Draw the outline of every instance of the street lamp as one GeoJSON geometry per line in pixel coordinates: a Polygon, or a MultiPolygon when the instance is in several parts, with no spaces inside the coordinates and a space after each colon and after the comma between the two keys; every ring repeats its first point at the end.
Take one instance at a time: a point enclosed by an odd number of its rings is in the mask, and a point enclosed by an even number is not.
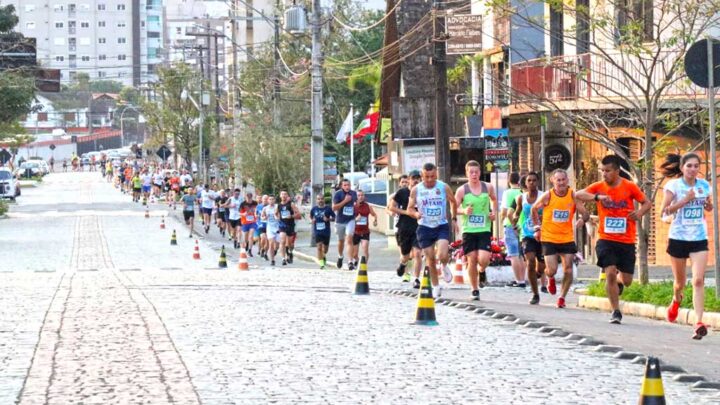
{"type": "MultiPolygon", "coordinates": [[[[184,103],[189,99],[194,106],[199,112],[199,147],[198,170],[201,176],[203,184],[205,181],[204,162],[204,158],[203,137],[204,115],[204,110],[200,104],[191,96],[187,89],[183,89],[181,93],[181,99],[184,103]]],[[[201,101],[204,105],[205,94],[201,94],[201,101]]],[[[191,164],[193,162],[188,162],[191,164]]]]}

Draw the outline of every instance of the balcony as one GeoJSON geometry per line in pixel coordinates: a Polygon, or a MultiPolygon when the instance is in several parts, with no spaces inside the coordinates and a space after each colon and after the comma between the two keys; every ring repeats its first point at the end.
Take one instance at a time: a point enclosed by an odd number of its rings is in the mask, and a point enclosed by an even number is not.
{"type": "MultiPolygon", "coordinates": [[[[628,78],[635,78],[641,82],[649,76],[644,67],[652,66],[650,60],[642,60],[618,53],[604,58],[593,54],[573,55],[539,59],[513,64],[511,68],[511,91],[513,104],[525,104],[540,101],[562,102],[567,101],[603,103],[639,98],[641,88],[628,78]]],[[[706,95],[705,90],[685,83],[683,80],[666,81],[665,74],[677,59],[677,52],[661,52],[651,76],[655,86],[667,83],[667,87],[663,94],[666,99],[687,99],[706,95]]],[[[682,74],[682,69],[677,73],[682,74]]]]}

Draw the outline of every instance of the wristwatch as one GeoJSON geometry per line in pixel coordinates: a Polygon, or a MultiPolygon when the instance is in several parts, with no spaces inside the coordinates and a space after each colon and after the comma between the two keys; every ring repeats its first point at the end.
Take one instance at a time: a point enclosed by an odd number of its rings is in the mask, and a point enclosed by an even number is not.
{"type": "Polygon", "coordinates": [[[595,194],[594,199],[595,201],[599,201],[599,194],[595,194]]]}

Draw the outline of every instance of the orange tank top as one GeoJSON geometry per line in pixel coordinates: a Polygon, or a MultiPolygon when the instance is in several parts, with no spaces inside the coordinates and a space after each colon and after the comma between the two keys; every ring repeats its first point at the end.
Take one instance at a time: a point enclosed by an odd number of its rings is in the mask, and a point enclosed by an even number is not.
{"type": "Polygon", "coordinates": [[[550,200],[547,206],[543,210],[541,228],[541,241],[559,244],[569,243],[574,242],[574,233],[573,222],[575,211],[575,206],[572,189],[568,189],[567,194],[562,197],[558,196],[552,188],[550,191],[550,200]]]}

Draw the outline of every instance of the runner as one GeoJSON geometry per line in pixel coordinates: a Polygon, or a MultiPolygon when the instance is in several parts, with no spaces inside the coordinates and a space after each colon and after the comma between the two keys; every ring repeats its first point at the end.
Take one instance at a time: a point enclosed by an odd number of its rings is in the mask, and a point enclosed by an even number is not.
{"type": "Polygon", "coordinates": [[[290,238],[296,235],[295,228],[295,220],[301,218],[299,210],[286,191],[281,191],[280,196],[281,201],[277,208],[276,213],[280,221],[279,231],[280,237],[279,236],[280,246],[279,244],[280,253],[283,258],[282,266],[289,264],[287,263],[292,263],[292,247],[290,238]]]}
{"type": "Polygon", "coordinates": [[[400,263],[396,270],[398,277],[408,276],[408,282],[410,274],[406,272],[406,267],[409,260],[413,259],[413,288],[420,289],[420,275],[422,264],[422,252],[418,245],[416,232],[418,224],[417,219],[411,216],[408,207],[411,188],[416,186],[420,182],[421,176],[419,170],[412,170],[410,174],[401,176],[400,181],[400,188],[391,198],[388,207],[388,211],[399,216],[396,227],[396,240],[401,252],[400,263]]]}
{"type": "Polygon", "coordinates": [[[179,200],[181,187],[180,188],[181,182],[180,178],[178,175],[177,171],[173,171],[172,175],[169,180],[170,188],[170,196],[168,199],[168,204],[173,207],[174,211],[176,208],[178,198],[179,200]]]}
{"type": "Polygon", "coordinates": [[[267,222],[267,228],[266,232],[268,243],[268,249],[271,266],[275,266],[275,255],[277,251],[279,239],[279,231],[280,223],[274,196],[269,196],[268,203],[264,208],[261,217],[267,222]]]}
{"type": "Polygon", "coordinates": [[[192,186],[193,180],[192,176],[190,175],[186,169],[182,169],[182,174],[180,177],[181,182],[181,186],[184,190],[187,186],[188,187],[192,186]]]}
{"type": "Polygon", "coordinates": [[[635,245],[636,241],[636,221],[652,208],[652,203],[644,194],[637,185],[621,177],[620,171],[622,159],[614,155],[608,155],[601,160],[602,181],[594,183],[577,193],[576,198],[582,201],[595,201],[597,205],[599,221],[599,237],[596,245],[597,265],[602,268],[606,275],[606,290],[612,309],[610,322],[614,324],[620,324],[622,320],[622,314],[619,308],[619,298],[625,286],[629,286],[632,282],[634,271],[636,255],[635,245]],[[635,210],[635,201],[641,204],[639,209],[635,210]]]}
{"type": "Polygon", "coordinates": [[[668,155],[662,166],[664,176],[672,179],[664,186],[663,217],[674,215],[670,228],[667,252],[670,256],[674,278],[674,297],[667,311],[668,322],[675,322],[678,316],[679,307],[682,300],[687,277],[686,268],[687,259],[691,259],[692,267],[693,305],[697,320],[694,331],[693,339],[700,340],[709,333],[702,321],[705,303],[704,279],[708,257],[708,243],[707,224],[703,210],[712,212],[711,192],[709,183],[705,180],[697,177],[701,163],[700,157],[694,153],[688,153],[682,156],[675,154],[668,155]]]}
{"type": "Polygon", "coordinates": [[[225,190],[221,190],[218,197],[215,202],[216,202],[217,216],[216,218],[220,233],[224,237],[226,233],[226,227],[229,220],[229,212],[226,206],[226,204],[229,198],[229,189],[225,190]]]}
{"type": "Polygon", "coordinates": [[[491,255],[492,223],[495,219],[495,214],[498,208],[496,195],[493,186],[480,180],[481,169],[478,161],[473,160],[466,162],[465,169],[468,182],[456,190],[455,201],[458,206],[457,215],[461,217],[461,223],[463,247],[463,251],[468,263],[468,270],[471,286],[471,300],[479,300],[479,288],[478,265],[480,266],[480,271],[484,272],[490,261],[491,255]]]}
{"type": "Polygon", "coordinates": [[[338,256],[337,265],[338,269],[342,269],[343,262],[344,258],[345,244],[348,248],[350,259],[348,263],[348,270],[354,270],[354,264],[352,261],[352,240],[354,233],[355,222],[354,221],[354,205],[357,200],[357,196],[356,192],[350,189],[350,181],[344,178],[341,182],[341,188],[334,194],[333,199],[332,210],[336,212],[336,232],[338,239],[338,256]]]}
{"type": "Polygon", "coordinates": [[[268,203],[268,195],[263,195],[260,200],[260,203],[257,207],[256,214],[259,220],[258,223],[258,228],[256,231],[256,235],[259,235],[259,247],[260,255],[263,259],[268,260],[268,241],[266,231],[267,225],[267,221],[261,217],[262,212],[264,208],[268,203]]]}
{"type": "MultiPolygon", "coordinates": [[[[542,254],[542,248],[536,233],[539,233],[539,225],[536,226],[532,219],[531,210],[532,205],[537,201],[538,197],[543,192],[537,189],[539,178],[538,173],[530,172],[525,176],[525,185],[527,191],[516,198],[516,208],[512,216],[513,222],[518,224],[521,230],[522,248],[527,264],[527,278],[530,284],[533,295],[529,303],[536,306],[540,301],[538,287],[538,278],[541,278],[545,270],[544,258],[542,254]]],[[[542,216],[542,209],[537,215],[542,216]]],[[[547,291],[545,286],[542,291],[547,291]]]]}
{"type": "Polygon", "coordinates": [[[133,202],[139,202],[142,189],[142,180],[139,173],[135,172],[131,179],[132,184],[132,188],[133,202]]]}
{"type": "Polygon", "coordinates": [[[210,233],[209,232],[211,221],[211,217],[213,210],[214,205],[214,201],[217,196],[215,192],[211,190],[208,184],[206,184],[200,193],[201,207],[202,212],[204,229],[206,234],[210,233]]]}
{"type": "Polygon", "coordinates": [[[232,195],[225,204],[228,213],[230,241],[232,239],[234,248],[239,248],[240,244],[239,239],[240,241],[240,207],[242,202],[240,196],[241,191],[239,188],[235,188],[232,195]]]}
{"type": "Polygon", "coordinates": [[[144,169],[141,177],[142,181],[142,191],[144,200],[142,201],[146,202],[149,200],[150,194],[152,187],[152,177],[150,174],[148,169],[144,169]]]}
{"type": "Polygon", "coordinates": [[[182,197],[183,207],[183,216],[186,224],[189,228],[190,232],[188,237],[193,238],[194,220],[194,209],[196,200],[194,195],[194,191],[192,187],[186,188],[186,194],[182,197]]]}
{"type": "Polygon", "coordinates": [[[573,260],[577,250],[575,242],[573,222],[576,210],[581,216],[574,226],[582,226],[590,218],[583,204],[578,202],[574,192],[568,185],[569,181],[567,171],[560,169],[556,169],[551,176],[553,187],[547,192],[541,195],[531,208],[531,212],[533,223],[540,223],[540,238],[546,266],[545,271],[548,277],[548,290],[553,296],[557,290],[555,278],[559,264],[558,259],[559,255],[563,268],[563,277],[560,296],[556,304],[558,308],[565,308],[565,301],[573,280],[573,260]],[[542,209],[542,216],[539,214],[542,209]]]}
{"type": "Polygon", "coordinates": [[[153,177],[153,195],[159,200],[162,194],[165,181],[163,174],[163,172],[160,168],[156,168],[153,177]]]}
{"type": "Polygon", "coordinates": [[[424,252],[427,267],[431,269],[430,274],[434,297],[438,298],[441,294],[436,267],[436,257],[438,257],[446,271],[449,258],[449,250],[450,227],[448,223],[447,204],[450,203],[450,212],[452,220],[456,220],[457,207],[456,200],[447,196],[452,195],[452,191],[448,185],[441,181],[437,180],[437,170],[435,164],[427,163],[423,165],[422,182],[411,189],[408,205],[408,210],[418,221],[417,238],[419,246],[424,252]]]}
{"type": "Polygon", "coordinates": [[[244,201],[240,205],[240,215],[242,227],[242,240],[241,245],[246,251],[249,257],[253,257],[252,249],[253,245],[253,239],[254,233],[257,228],[257,218],[256,213],[257,203],[253,198],[252,193],[247,193],[244,201]]]}
{"type": "Polygon", "coordinates": [[[329,247],[330,237],[330,222],[335,220],[335,214],[330,207],[325,205],[325,199],[323,195],[319,194],[316,196],[317,205],[311,208],[310,215],[312,223],[312,227],[315,238],[317,249],[317,257],[321,270],[326,269],[326,255],[329,247]]]}
{"type": "Polygon", "coordinates": [[[525,288],[525,273],[524,264],[520,256],[520,248],[519,244],[518,231],[513,223],[511,222],[509,213],[513,211],[518,198],[522,193],[519,183],[520,177],[518,172],[511,172],[509,178],[509,184],[510,188],[504,192],[502,199],[503,199],[501,210],[501,218],[504,228],[504,238],[506,250],[506,257],[510,260],[515,279],[506,286],[525,288]]]}
{"type": "Polygon", "coordinates": [[[354,208],[355,215],[355,226],[353,238],[353,254],[357,259],[360,250],[360,255],[365,257],[366,263],[369,263],[369,243],[370,237],[369,216],[373,216],[373,226],[377,227],[377,216],[374,210],[365,200],[365,193],[361,190],[357,190],[357,201],[354,208]]]}

